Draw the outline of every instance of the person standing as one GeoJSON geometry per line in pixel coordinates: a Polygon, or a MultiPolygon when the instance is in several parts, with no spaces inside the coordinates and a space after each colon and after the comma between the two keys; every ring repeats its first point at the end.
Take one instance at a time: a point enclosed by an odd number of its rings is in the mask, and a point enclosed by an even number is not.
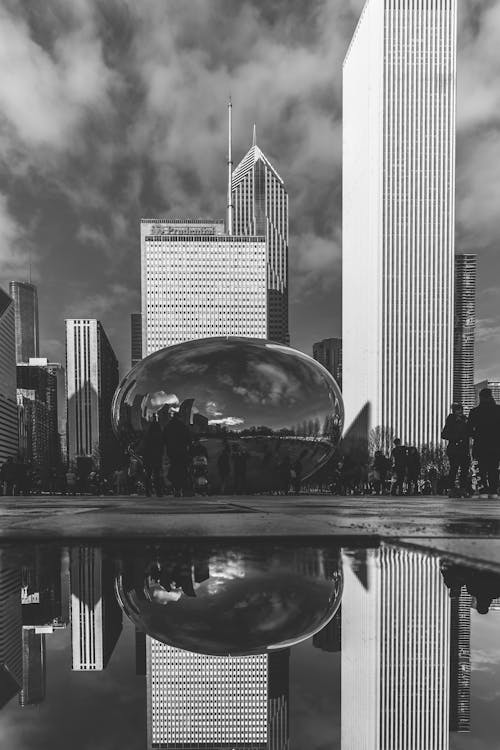
{"type": "Polygon", "coordinates": [[[403,495],[404,482],[406,477],[407,463],[407,448],[401,444],[401,440],[398,438],[394,438],[394,446],[392,450],[391,455],[395,477],[395,481],[390,494],[394,495],[398,494],[403,495]]]}
{"type": "Polygon", "coordinates": [[[483,388],[479,394],[479,405],[470,411],[468,419],[469,431],[473,439],[473,457],[477,458],[479,471],[482,487],[480,491],[480,497],[498,498],[498,466],[500,458],[500,408],[495,401],[489,388],[483,388]]]}
{"type": "Polygon", "coordinates": [[[373,484],[375,495],[381,495],[385,494],[385,489],[388,472],[391,464],[382,451],[378,450],[374,453],[373,468],[373,484]]]}
{"type": "Polygon", "coordinates": [[[407,471],[408,491],[408,495],[418,495],[419,487],[418,485],[420,477],[421,467],[420,456],[416,447],[409,447],[407,450],[407,471]]]}
{"type": "Polygon", "coordinates": [[[164,431],[164,438],[166,450],[170,465],[168,474],[168,478],[172,485],[174,490],[174,496],[179,497],[184,496],[188,493],[191,438],[189,429],[181,419],[178,411],[173,410],[172,417],[166,425],[164,431]]]}
{"type": "Polygon", "coordinates": [[[441,435],[443,439],[448,441],[447,450],[450,466],[450,470],[448,479],[449,491],[448,490],[449,497],[457,497],[456,482],[459,471],[459,481],[460,491],[458,496],[468,496],[468,491],[470,460],[469,429],[466,418],[463,413],[463,408],[462,404],[454,403],[451,406],[451,412],[447,417],[441,435]]]}

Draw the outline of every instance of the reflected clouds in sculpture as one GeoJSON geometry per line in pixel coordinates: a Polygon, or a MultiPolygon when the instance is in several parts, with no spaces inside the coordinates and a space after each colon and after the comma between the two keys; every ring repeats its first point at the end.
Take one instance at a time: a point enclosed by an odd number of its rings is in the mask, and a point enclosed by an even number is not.
{"type": "Polygon", "coordinates": [[[121,382],[113,403],[113,421],[115,432],[122,443],[141,455],[144,434],[152,420],[158,421],[164,430],[175,410],[194,436],[200,440],[207,450],[210,487],[216,492],[219,482],[218,460],[226,445],[232,457],[245,454],[245,491],[271,491],[279,482],[280,467],[289,463],[305,479],[328,460],[340,438],[343,425],[343,407],[340,392],[332,376],[312,358],[291,348],[257,339],[231,338],[212,338],[188,342],[163,349],[142,360],[121,382]]]}
{"type": "Polygon", "coordinates": [[[324,546],[258,543],[236,543],[229,541],[215,544],[199,542],[192,544],[175,542],[157,547],[148,547],[119,561],[115,589],[120,606],[137,627],[161,642],[193,652],[217,655],[239,655],[264,652],[289,646],[309,637],[319,630],[333,617],[341,601],[342,581],[338,550],[324,546]]]}

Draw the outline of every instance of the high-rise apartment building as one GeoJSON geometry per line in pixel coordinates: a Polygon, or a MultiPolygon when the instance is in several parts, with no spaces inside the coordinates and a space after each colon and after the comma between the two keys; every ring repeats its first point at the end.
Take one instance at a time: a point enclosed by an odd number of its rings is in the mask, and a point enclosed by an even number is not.
{"type": "Polygon", "coordinates": [[[31,464],[36,471],[46,470],[49,466],[49,452],[50,418],[46,402],[40,399],[38,393],[33,389],[17,388],[18,432],[19,454],[24,463],[31,464]]]}
{"type": "Polygon", "coordinates": [[[15,313],[16,359],[17,363],[24,362],[28,362],[30,357],[39,357],[39,332],[38,303],[37,290],[36,286],[28,282],[18,281],[11,281],[9,285],[10,295],[14,301],[15,313]]]}
{"type": "Polygon", "coordinates": [[[13,299],[0,288],[0,468],[8,456],[15,457],[18,450],[18,432],[16,386],[16,357],[15,334],[15,316],[13,299]]]}
{"type": "Polygon", "coordinates": [[[141,224],[141,243],[143,356],[170,345],[204,337],[229,335],[262,338],[267,337],[267,316],[266,245],[263,237],[225,235],[223,222],[196,220],[182,220],[142,219],[141,224]]]}
{"type": "Polygon", "coordinates": [[[105,669],[122,629],[122,615],[114,594],[113,583],[114,579],[111,561],[106,558],[99,547],[81,546],[71,549],[71,619],[72,641],[72,669],[78,671],[95,671],[105,669]]]}
{"type": "Polygon", "coordinates": [[[473,254],[466,254],[462,253],[455,256],[455,296],[453,382],[453,401],[463,404],[466,414],[475,404],[474,377],[474,358],[475,340],[477,256],[473,254]]]}
{"type": "Polygon", "coordinates": [[[341,706],[341,750],[390,750],[449,750],[450,608],[450,598],[441,574],[439,559],[418,552],[387,547],[357,552],[343,551],[344,586],[342,601],[341,706]]]}
{"type": "Polygon", "coordinates": [[[57,468],[61,462],[61,429],[65,422],[65,397],[64,370],[59,363],[49,363],[46,358],[30,358],[29,363],[18,363],[17,368],[17,379],[20,439],[20,448],[25,458],[47,468],[57,468]],[[32,422],[32,429],[25,446],[21,437],[25,431],[26,416],[29,411],[32,422]],[[41,418],[40,429],[43,429],[43,435],[36,426],[41,418]],[[31,406],[26,402],[30,399],[34,402],[31,406]],[[62,411],[62,419],[58,416],[62,411]]]}
{"type": "Polygon", "coordinates": [[[130,331],[131,337],[131,367],[134,367],[142,358],[142,313],[131,313],[130,320],[131,327],[130,331]]]}
{"type": "Polygon", "coordinates": [[[449,725],[450,731],[461,732],[470,731],[471,696],[471,612],[472,598],[463,587],[459,596],[451,596],[450,641],[450,718],[449,725]]]}
{"type": "Polygon", "coordinates": [[[418,3],[389,0],[367,0],[345,59],[343,73],[343,391],[347,426],[354,424],[358,416],[367,414],[369,427],[387,429],[410,445],[437,444],[452,398],[454,282],[455,140],[456,42],[457,0],[418,3]]]}
{"type": "Polygon", "coordinates": [[[204,748],[209,749],[223,747],[251,750],[289,750],[288,710],[289,650],[268,656],[264,654],[239,657],[224,657],[203,655],[180,650],[159,642],[148,636],[146,644],[147,670],[148,748],[204,748]]]}
{"type": "Polygon", "coordinates": [[[117,447],[111,424],[111,403],[119,380],[117,359],[101,323],[94,319],[66,319],[66,381],[68,456],[69,462],[77,462],[79,457],[92,458],[95,465],[105,471],[113,468],[116,458],[117,447]]]}
{"type": "Polygon", "coordinates": [[[474,385],[475,401],[476,406],[479,402],[479,395],[480,391],[486,388],[490,389],[493,397],[496,402],[500,405],[500,381],[486,379],[479,382],[474,385]]]}
{"type": "Polygon", "coordinates": [[[313,344],[313,357],[329,371],[333,376],[340,388],[342,388],[342,339],[336,338],[328,338],[313,344]]]}
{"type": "Polygon", "coordinates": [[[236,235],[265,236],[267,252],[268,314],[268,325],[267,338],[280,343],[289,344],[288,279],[288,237],[289,231],[288,208],[288,196],[283,180],[265,155],[256,144],[255,127],[252,146],[232,173],[231,181],[233,226],[228,229],[236,235]]]}

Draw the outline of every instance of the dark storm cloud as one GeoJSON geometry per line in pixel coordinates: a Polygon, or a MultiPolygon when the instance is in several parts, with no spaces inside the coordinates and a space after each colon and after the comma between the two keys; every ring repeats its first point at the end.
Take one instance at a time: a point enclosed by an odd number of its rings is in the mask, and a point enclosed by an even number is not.
{"type": "MultiPolygon", "coordinates": [[[[362,6],[361,0],[255,0],[249,3],[232,0],[147,0],[141,3],[91,0],[51,0],[22,4],[7,0],[0,11],[0,265],[2,285],[12,276],[24,276],[31,258],[41,302],[42,337],[49,356],[62,358],[63,316],[100,316],[124,364],[128,358],[128,313],[139,308],[139,217],[144,216],[223,216],[225,205],[226,100],[230,91],[234,105],[234,157],[237,162],[250,146],[253,121],[257,123],[257,140],[285,181],[290,195],[292,342],[309,351],[313,340],[340,332],[341,183],[341,74],[343,57],[362,6]]],[[[500,2],[461,1],[458,137],[457,237],[460,245],[492,253],[500,236],[496,218],[500,186],[498,113],[500,101],[500,56],[497,52],[500,2]]]]}

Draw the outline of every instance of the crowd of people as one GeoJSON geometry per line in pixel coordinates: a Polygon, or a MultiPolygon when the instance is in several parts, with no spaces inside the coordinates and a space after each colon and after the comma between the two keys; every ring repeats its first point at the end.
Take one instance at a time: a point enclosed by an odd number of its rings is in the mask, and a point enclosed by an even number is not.
{"type": "MultiPolygon", "coordinates": [[[[381,495],[430,495],[447,494],[452,497],[469,497],[474,494],[491,498],[498,498],[500,450],[500,406],[494,400],[490,389],[485,388],[480,393],[479,404],[465,417],[462,404],[454,403],[443,427],[441,437],[446,443],[447,466],[423,460],[416,446],[404,446],[399,438],[394,439],[390,452],[377,449],[368,465],[347,452],[342,457],[336,456],[312,483],[303,481],[302,455],[291,459],[287,452],[268,457],[272,463],[273,486],[267,489],[275,494],[325,491],[340,495],[366,494],[381,495]]],[[[215,460],[216,481],[209,484],[208,457],[206,443],[194,435],[176,412],[163,428],[154,418],[150,423],[139,445],[130,448],[121,465],[107,473],[74,464],[47,471],[43,477],[24,462],[8,457],[0,469],[0,493],[6,495],[28,495],[33,493],[117,495],[134,494],[183,496],[232,493],[241,494],[247,492],[247,466],[250,453],[240,444],[223,439],[215,460]]]]}

